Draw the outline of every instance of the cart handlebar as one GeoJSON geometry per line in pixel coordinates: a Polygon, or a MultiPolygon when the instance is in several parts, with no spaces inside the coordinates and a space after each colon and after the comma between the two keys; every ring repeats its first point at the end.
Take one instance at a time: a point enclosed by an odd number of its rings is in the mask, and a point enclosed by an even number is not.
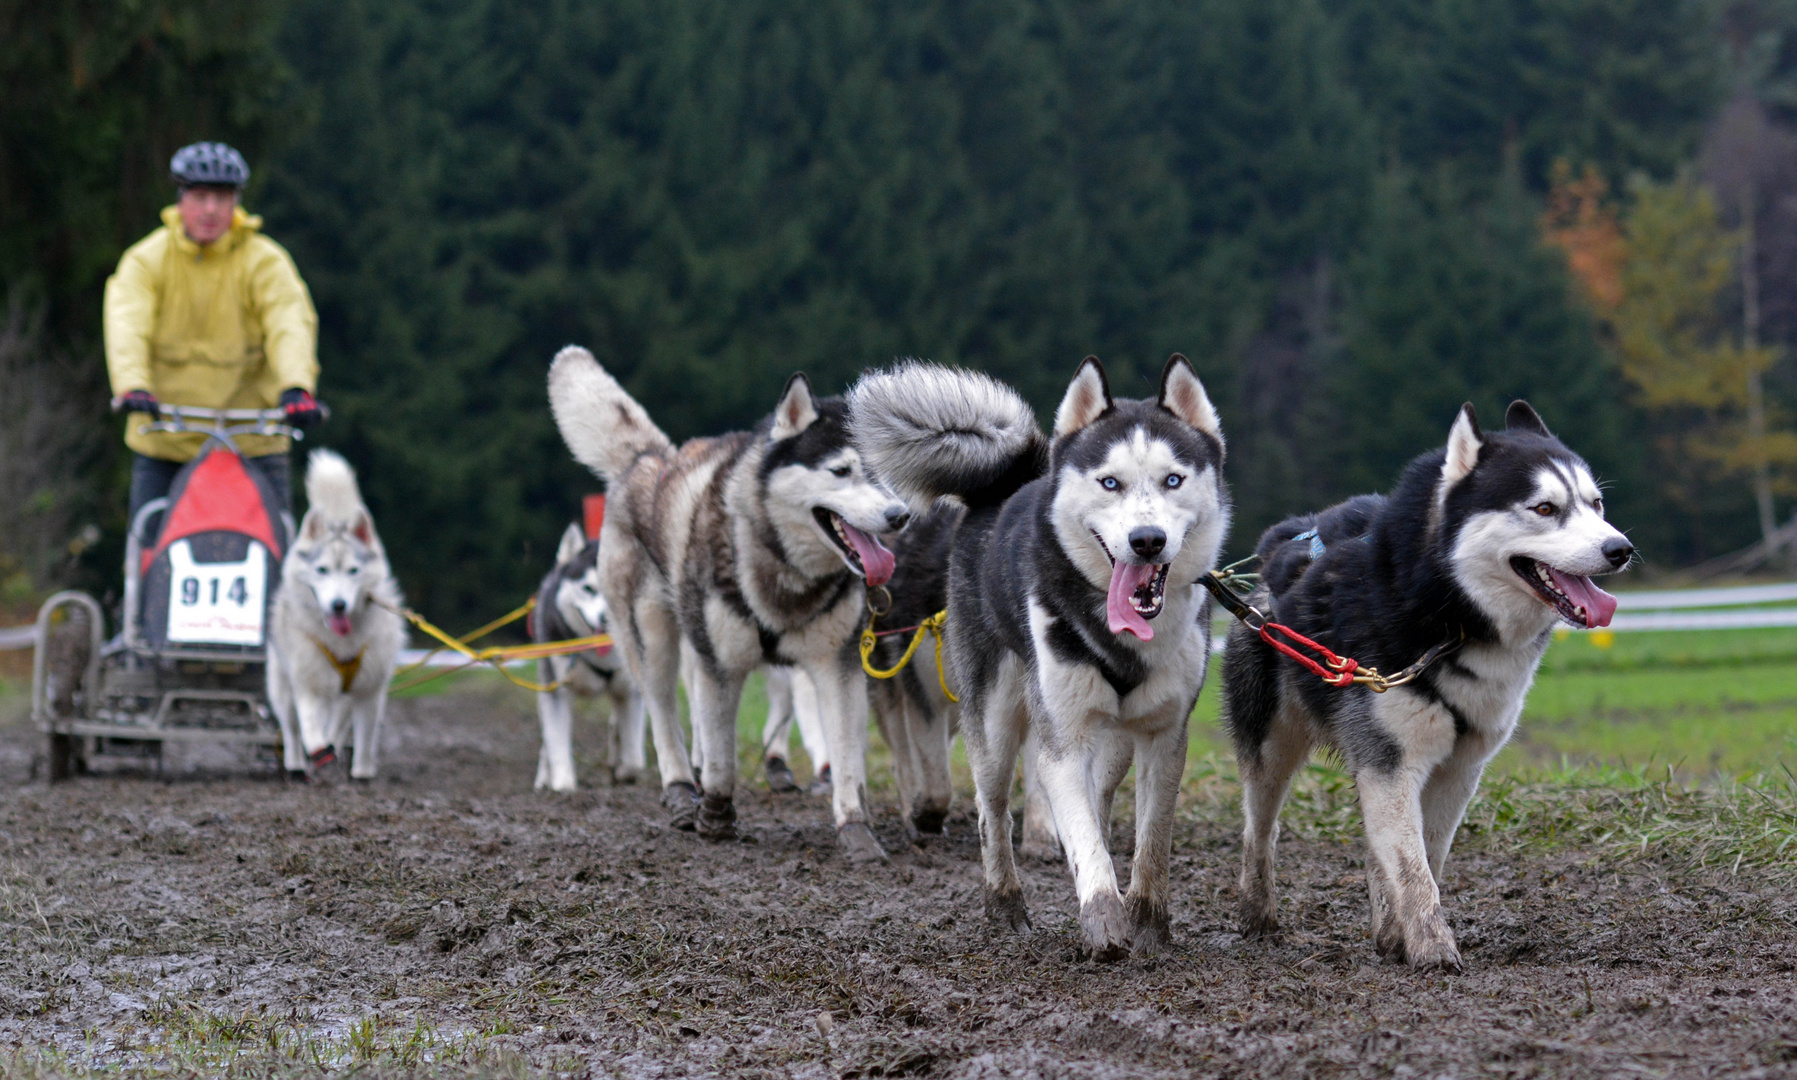
{"type": "MultiPolygon", "coordinates": [[[[234,438],[242,435],[285,436],[303,442],[304,432],[286,423],[286,415],[283,409],[215,409],[197,406],[159,404],[159,419],[139,427],[138,432],[200,433],[211,436],[234,448],[234,438]]],[[[328,419],[331,411],[320,402],[319,407],[321,418],[328,419]]]]}

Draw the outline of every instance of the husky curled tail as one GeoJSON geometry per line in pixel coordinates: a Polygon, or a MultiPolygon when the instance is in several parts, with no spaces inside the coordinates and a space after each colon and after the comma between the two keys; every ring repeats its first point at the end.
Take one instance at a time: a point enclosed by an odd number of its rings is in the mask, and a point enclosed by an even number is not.
{"type": "Polygon", "coordinates": [[[995,506],[1025,484],[1046,473],[1048,444],[1038,427],[1032,410],[1013,389],[985,374],[909,361],[889,371],[870,372],[857,382],[848,399],[855,441],[873,472],[920,511],[927,511],[938,498],[955,495],[972,508],[995,506]]]}
{"type": "Polygon", "coordinates": [[[568,345],[555,356],[548,378],[551,411],[572,455],[609,484],[616,480],[643,454],[672,454],[674,444],[650,419],[645,409],[606,372],[587,349],[568,345]]]}
{"type": "Polygon", "coordinates": [[[362,510],[362,501],[354,471],[345,459],[333,451],[319,448],[309,455],[304,484],[309,507],[316,511],[323,522],[334,524],[349,524],[355,522],[362,510]]]}

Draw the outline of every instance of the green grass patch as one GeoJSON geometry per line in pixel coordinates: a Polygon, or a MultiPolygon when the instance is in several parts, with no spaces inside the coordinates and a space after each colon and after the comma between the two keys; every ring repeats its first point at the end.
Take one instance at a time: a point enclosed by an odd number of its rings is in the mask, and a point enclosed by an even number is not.
{"type": "MultiPolygon", "coordinates": [[[[1677,873],[1736,875],[1747,871],[1779,881],[1797,881],[1797,777],[1781,770],[1694,787],[1666,767],[1631,769],[1597,766],[1488,775],[1467,811],[1455,845],[1508,852],[1576,849],[1619,866],[1648,860],[1677,873]]],[[[1356,842],[1364,832],[1353,779],[1333,760],[1320,756],[1300,772],[1280,816],[1284,835],[1325,842],[1356,842]]],[[[1201,820],[1239,822],[1239,783],[1232,758],[1207,752],[1192,758],[1182,788],[1180,813],[1201,820]]]]}
{"type": "Polygon", "coordinates": [[[1797,764],[1797,628],[1765,630],[1560,634],[1550,649],[1528,699],[1516,737],[1494,763],[1496,772],[1512,773],[1543,766],[1590,765],[1658,771],[1669,766],[1680,779],[1744,776],[1797,764]]]}
{"type": "Polygon", "coordinates": [[[1776,664],[1797,665],[1797,627],[1732,630],[1692,631],[1587,632],[1558,630],[1542,665],[1542,675],[1579,671],[1622,671],[1753,666],[1776,664]]]}

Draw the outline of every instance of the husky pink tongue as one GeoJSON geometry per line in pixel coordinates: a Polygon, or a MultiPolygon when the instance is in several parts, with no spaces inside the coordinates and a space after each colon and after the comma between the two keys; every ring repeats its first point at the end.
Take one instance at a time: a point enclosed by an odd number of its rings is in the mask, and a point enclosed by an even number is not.
{"type": "Polygon", "coordinates": [[[861,561],[866,581],[869,586],[883,585],[892,578],[895,566],[895,556],[874,537],[842,521],[841,527],[861,561]]]}
{"type": "Polygon", "coordinates": [[[1142,641],[1152,640],[1154,633],[1149,623],[1134,607],[1131,600],[1136,591],[1151,579],[1156,570],[1156,566],[1116,562],[1113,567],[1107,598],[1107,610],[1109,629],[1114,634],[1133,633],[1142,641]]]}
{"type": "Polygon", "coordinates": [[[328,615],[328,622],[332,631],[339,636],[348,637],[352,631],[353,626],[347,614],[334,614],[328,615]]]}
{"type": "Polygon", "coordinates": [[[1569,575],[1549,566],[1548,571],[1556,586],[1572,600],[1574,604],[1584,607],[1586,627],[1593,629],[1609,625],[1617,607],[1617,599],[1594,584],[1589,577],[1569,575]]]}

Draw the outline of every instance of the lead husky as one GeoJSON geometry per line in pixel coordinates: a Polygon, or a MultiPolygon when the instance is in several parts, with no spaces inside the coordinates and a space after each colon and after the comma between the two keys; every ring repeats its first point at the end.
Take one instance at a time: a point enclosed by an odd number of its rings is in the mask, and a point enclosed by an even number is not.
{"type": "Polygon", "coordinates": [[[855,863],[885,859],[864,808],[867,690],[854,645],[864,609],[863,581],[876,586],[891,578],[895,559],[874,534],[902,528],[909,516],[905,506],[869,477],[848,439],[842,400],[814,398],[803,375],[791,377],[773,414],[754,431],[690,441],[678,450],[586,350],[569,346],[558,355],[549,373],[549,396],[557,423],[574,456],[608,483],[612,497],[601,533],[600,570],[613,611],[613,633],[647,699],[664,790],[676,824],[715,838],[734,836],[735,722],[744,679],[766,663],[797,666],[811,676],[833,769],[833,809],[840,842],[855,863]],[[674,710],[683,641],[697,660],[688,698],[707,753],[700,806],[693,815],[694,777],[674,710]]]}
{"type": "Polygon", "coordinates": [[[1227,639],[1224,700],[1244,787],[1245,843],[1240,889],[1240,925],[1247,936],[1275,931],[1274,855],[1278,813],[1293,774],[1319,743],[1338,751],[1355,777],[1367,833],[1372,925],[1377,951],[1421,967],[1460,967],[1459,951],[1441,910],[1437,882],[1456,829],[1488,759],[1509,739],[1556,621],[1587,627],[1607,626],[1617,602],[1589,579],[1624,568],[1634,549],[1604,518],[1601,495],[1587,464],[1551,434],[1526,401],[1509,406],[1505,432],[1482,433],[1469,403],[1453,423],[1446,447],[1413,460],[1390,496],[1361,496],[1319,514],[1288,519],[1262,535],[1263,587],[1251,601],[1303,635],[1390,675],[1404,669],[1436,645],[1464,643],[1411,684],[1377,695],[1363,687],[1336,690],[1276,652],[1239,623],[1227,639]]]}
{"type": "Polygon", "coordinates": [[[347,727],[354,729],[350,776],[369,780],[377,775],[379,739],[390,682],[407,635],[398,608],[402,600],[368,510],[362,502],[353,470],[343,458],[328,450],[314,450],[309,457],[305,484],[309,508],[283,564],[282,584],[274,605],[268,651],[267,684],[271,705],[282,727],[285,768],[297,778],[333,761],[347,727]]]}
{"type": "Polygon", "coordinates": [[[1015,761],[1027,730],[1039,741],[1038,770],[1076,883],[1084,948],[1102,959],[1157,951],[1168,936],[1168,876],[1174,803],[1186,756],[1186,723],[1201,687],[1208,659],[1209,602],[1194,582],[1213,565],[1230,517],[1221,475],[1224,447],[1217,415],[1189,362],[1175,354],[1166,365],[1157,399],[1113,401],[1097,358],[1082,363],[1056,414],[1052,439],[1043,438],[1027,405],[1012,390],[983,375],[917,363],[863,377],[850,396],[855,436],[873,470],[921,507],[950,495],[966,504],[950,556],[947,627],[953,686],[962,699],[962,730],[976,783],[988,914],[1021,930],[1028,924],[1012,846],[1009,802],[1015,761]],[[1119,893],[1106,840],[1111,798],[1133,758],[1137,766],[1137,841],[1127,904],[1119,893]]]}

